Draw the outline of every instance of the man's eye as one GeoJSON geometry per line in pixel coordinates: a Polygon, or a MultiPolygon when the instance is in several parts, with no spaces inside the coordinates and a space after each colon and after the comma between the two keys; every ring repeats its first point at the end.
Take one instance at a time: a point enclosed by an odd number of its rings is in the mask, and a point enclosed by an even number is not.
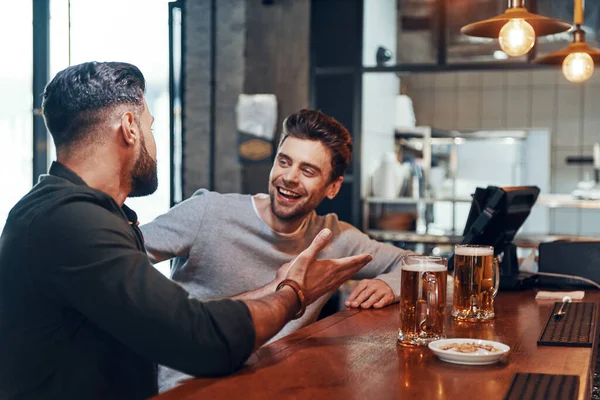
{"type": "Polygon", "coordinates": [[[313,171],[309,169],[304,169],[303,171],[306,175],[310,176],[314,176],[314,171],[313,171]]]}

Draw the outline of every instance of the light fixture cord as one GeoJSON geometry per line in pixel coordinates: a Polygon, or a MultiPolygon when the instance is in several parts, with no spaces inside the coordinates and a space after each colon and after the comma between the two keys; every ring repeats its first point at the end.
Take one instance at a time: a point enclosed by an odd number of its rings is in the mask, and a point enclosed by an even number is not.
{"type": "Polygon", "coordinates": [[[583,25],[584,19],[584,0],[574,0],[574,24],[578,26],[583,25]]]}

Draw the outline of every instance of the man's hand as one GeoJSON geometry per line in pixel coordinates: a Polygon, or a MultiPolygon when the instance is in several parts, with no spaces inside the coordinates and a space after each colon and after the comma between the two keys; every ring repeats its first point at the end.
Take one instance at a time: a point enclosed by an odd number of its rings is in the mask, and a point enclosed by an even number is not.
{"type": "Polygon", "coordinates": [[[373,307],[374,308],[381,308],[394,302],[395,297],[392,289],[383,281],[379,279],[362,279],[350,294],[345,303],[346,307],[356,308],[360,307],[364,309],[373,307]]]}
{"type": "Polygon", "coordinates": [[[315,238],[309,247],[299,254],[297,258],[293,260],[286,275],[286,279],[290,279],[296,281],[303,290],[306,299],[306,303],[310,304],[323,295],[336,289],[344,282],[349,279],[373,258],[368,254],[365,254],[337,259],[323,260],[316,260],[319,252],[326,247],[331,238],[332,234],[329,229],[323,229],[315,238]]]}
{"type": "Polygon", "coordinates": [[[293,259],[293,260],[289,262],[284,264],[277,270],[275,278],[273,282],[277,285],[278,284],[287,277],[289,271],[291,267],[296,260],[296,258],[293,259]]]}
{"type": "MultiPolygon", "coordinates": [[[[367,254],[331,260],[315,260],[318,254],[330,241],[332,234],[329,229],[324,229],[318,234],[309,247],[297,256],[291,263],[285,264],[278,270],[276,280],[280,278],[285,274],[285,278],[293,280],[301,287],[305,298],[305,306],[310,304],[325,294],[336,289],[370,261],[372,257],[367,254]]],[[[255,350],[280,330],[286,323],[290,321],[299,309],[298,295],[290,286],[284,286],[280,291],[272,291],[267,295],[254,299],[243,299],[250,312],[255,330],[255,350]]],[[[266,286],[272,286],[273,282],[266,286]]]]}

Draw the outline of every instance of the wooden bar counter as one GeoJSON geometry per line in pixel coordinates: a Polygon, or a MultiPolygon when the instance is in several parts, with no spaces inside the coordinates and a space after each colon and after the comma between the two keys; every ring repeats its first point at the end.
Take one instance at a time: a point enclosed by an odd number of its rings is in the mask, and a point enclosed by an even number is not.
{"type": "MultiPolygon", "coordinates": [[[[592,348],[572,347],[538,346],[536,342],[551,313],[553,301],[535,301],[535,290],[517,292],[501,292],[496,299],[496,320],[486,323],[472,323],[456,322],[448,317],[446,327],[447,337],[475,338],[499,341],[511,347],[511,352],[498,363],[485,366],[467,366],[442,362],[427,348],[404,348],[397,345],[398,304],[379,310],[344,310],[260,349],[248,362],[246,367],[232,376],[215,379],[194,379],[157,397],[158,400],[181,399],[408,399],[503,399],[516,372],[576,375],[580,376],[579,400],[591,397],[591,381],[594,369],[596,342],[592,348]]],[[[588,289],[583,301],[599,303],[600,292],[588,289]]]]}

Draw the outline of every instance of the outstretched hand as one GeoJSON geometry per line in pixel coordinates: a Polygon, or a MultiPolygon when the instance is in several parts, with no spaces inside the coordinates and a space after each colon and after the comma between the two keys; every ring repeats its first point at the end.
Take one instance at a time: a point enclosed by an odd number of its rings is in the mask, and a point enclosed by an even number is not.
{"type": "Polygon", "coordinates": [[[270,293],[254,299],[247,297],[243,299],[251,314],[255,332],[255,350],[280,330],[295,315],[291,312],[302,311],[297,309],[299,302],[304,306],[310,304],[325,294],[336,289],[370,261],[372,257],[367,254],[337,259],[325,260],[315,260],[318,255],[328,244],[332,235],[330,229],[323,229],[315,238],[309,247],[302,252],[291,262],[280,267],[276,274],[275,281],[259,290],[260,291],[270,287],[270,293]],[[279,283],[284,279],[289,279],[296,282],[304,295],[304,301],[294,286],[284,286],[278,291],[272,291],[272,283],[279,283]]]}
{"type": "Polygon", "coordinates": [[[307,304],[310,304],[323,295],[336,289],[343,283],[349,279],[372,259],[371,255],[367,254],[363,254],[344,258],[323,260],[316,260],[318,255],[328,244],[331,238],[332,234],[329,229],[323,229],[315,238],[309,247],[302,252],[298,256],[291,264],[285,278],[294,280],[300,285],[304,292],[307,304]]]}

